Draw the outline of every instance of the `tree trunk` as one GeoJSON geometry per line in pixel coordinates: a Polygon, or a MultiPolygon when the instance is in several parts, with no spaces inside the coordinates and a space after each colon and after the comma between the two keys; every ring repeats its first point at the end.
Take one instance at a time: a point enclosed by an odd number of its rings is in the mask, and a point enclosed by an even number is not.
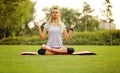
{"type": "Polygon", "coordinates": [[[6,32],[3,32],[2,35],[2,39],[6,38],[6,32]]]}

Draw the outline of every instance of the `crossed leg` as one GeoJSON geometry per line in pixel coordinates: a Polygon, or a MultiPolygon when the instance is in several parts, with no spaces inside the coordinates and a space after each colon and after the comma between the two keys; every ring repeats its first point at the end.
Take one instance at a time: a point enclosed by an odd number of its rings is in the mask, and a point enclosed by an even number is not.
{"type": "MultiPolygon", "coordinates": [[[[67,54],[67,50],[68,46],[65,46],[58,49],[54,48],[52,48],[46,45],[42,45],[41,48],[45,50],[45,54],[43,55],[49,55],[62,54],[67,54]]],[[[22,52],[19,54],[24,55],[40,55],[36,52],[22,52]]]]}
{"type": "Polygon", "coordinates": [[[58,49],[54,48],[52,48],[46,45],[42,45],[41,48],[46,50],[45,54],[47,55],[52,54],[67,54],[67,48],[68,47],[64,46],[58,49]]]}
{"type": "MultiPolygon", "coordinates": [[[[69,46],[64,46],[58,49],[52,48],[46,45],[42,45],[41,47],[44,51],[45,49],[45,51],[43,55],[51,55],[62,54],[66,55],[64,54],[68,54],[68,50],[69,46]]],[[[69,54],[76,55],[95,55],[97,54],[89,51],[85,51],[75,52],[74,51],[71,53],[69,54]]],[[[39,53],[37,52],[22,52],[19,54],[24,55],[39,55],[39,53]]]]}

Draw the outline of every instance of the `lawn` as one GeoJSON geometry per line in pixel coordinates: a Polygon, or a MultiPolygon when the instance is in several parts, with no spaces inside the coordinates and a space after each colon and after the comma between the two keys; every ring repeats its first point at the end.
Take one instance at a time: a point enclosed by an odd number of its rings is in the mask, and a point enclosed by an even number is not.
{"type": "Polygon", "coordinates": [[[0,45],[0,73],[120,73],[120,46],[87,46],[81,45],[83,46],[76,45],[72,45],[73,49],[74,47],[76,51],[90,50],[89,51],[95,52],[98,54],[96,55],[62,55],[24,55],[26,56],[20,55],[20,52],[25,51],[37,51],[40,46],[36,45],[0,45]]]}

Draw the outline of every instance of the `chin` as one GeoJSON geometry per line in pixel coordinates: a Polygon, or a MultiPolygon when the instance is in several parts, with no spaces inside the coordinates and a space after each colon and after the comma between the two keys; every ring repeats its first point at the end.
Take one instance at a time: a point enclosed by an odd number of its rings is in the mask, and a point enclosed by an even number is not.
{"type": "Polygon", "coordinates": [[[53,19],[58,19],[58,17],[53,17],[53,19]]]}

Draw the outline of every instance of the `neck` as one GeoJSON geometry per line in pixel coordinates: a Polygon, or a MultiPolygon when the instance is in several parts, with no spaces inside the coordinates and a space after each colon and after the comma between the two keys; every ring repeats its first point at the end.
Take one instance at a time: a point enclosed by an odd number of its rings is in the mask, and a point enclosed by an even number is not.
{"type": "Polygon", "coordinates": [[[54,19],[52,19],[52,21],[53,23],[57,23],[58,22],[58,18],[54,19]]]}

